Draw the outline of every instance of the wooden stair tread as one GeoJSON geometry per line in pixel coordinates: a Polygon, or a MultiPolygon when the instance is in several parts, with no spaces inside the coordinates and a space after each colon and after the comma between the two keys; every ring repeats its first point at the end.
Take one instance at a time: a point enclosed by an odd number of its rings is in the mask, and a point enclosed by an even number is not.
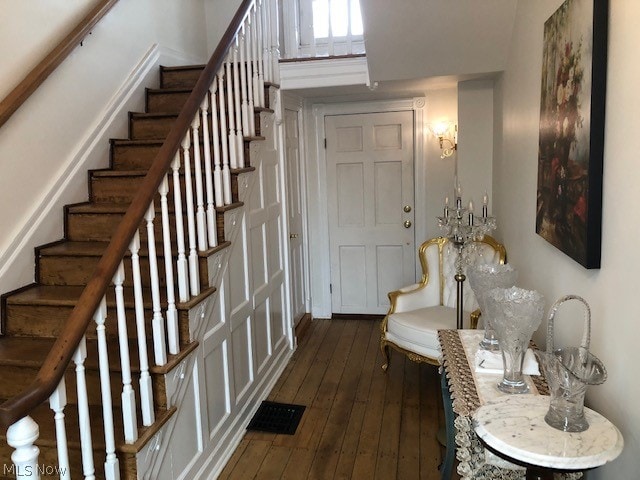
{"type": "MultiPolygon", "coordinates": [[[[94,178],[117,178],[140,177],[144,178],[147,174],[147,170],[94,170],[90,172],[94,178]]],[[[253,167],[244,167],[240,168],[231,168],[229,173],[243,173],[243,171],[252,171],[256,169],[253,167]],[[247,169],[254,169],[252,170],[245,170],[247,169]]],[[[192,165],[191,176],[193,177],[197,176],[195,170],[192,165]]],[[[180,177],[184,177],[184,173],[181,168],[180,177]]],[[[260,137],[251,137],[255,139],[260,137]]]]}
{"type": "MultiPolygon", "coordinates": [[[[63,240],[40,248],[38,252],[40,256],[65,256],[88,257],[101,257],[110,242],[103,241],[81,241],[63,240]]],[[[214,247],[210,247],[206,250],[197,252],[199,257],[206,257],[228,246],[230,242],[225,241],[214,247]]],[[[221,213],[232,210],[243,205],[241,202],[223,207],[216,208],[221,213]]],[[[145,242],[141,242],[141,246],[138,253],[141,258],[148,258],[148,248],[145,242]]],[[[156,245],[157,258],[164,258],[162,241],[157,238],[156,245]]],[[[125,258],[131,257],[131,253],[128,249],[125,253],[125,258]]]]}
{"type": "Polygon", "coordinates": [[[197,64],[195,65],[173,66],[162,66],[160,67],[162,71],[169,72],[176,72],[194,70],[203,70],[207,66],[204,64],[197,64]]]}
{"type": "Polygon", "coordinates": [[[193,88],[179,87],[174,87],[164,88],[146,88],[146,92],[150,94],[159,94],[184,93],[188,93],[192,92],[193,88]]]}
{"type": "MultiPolygon", "coordinates": [[[[0,339],[0,366],[13,366],[39,368],[44,362],[56,339],[55,338],[10,336],[0,339]]],[[[110,371],[120,371],[118,340],[110,340],[108,344],[108,352],[110,371]]],[[[136,353],[131,355],[131,369],[134,373],[139,371],[139,366],[136,340],[130,340],[129,352],[136,353]]],[[[85,366],[88,370],[98,370],[98,364],[97,355],[88,355],[85,366]]],[[[97,339],[87,339],[87,351],[92,352],[97,352],[97,339]]],[[[68,368],[73,369],[75,364],[71,361],[68,368]]]]}
{"type": "Polygon", "coordinates": [[[48,338],[7,336],[0,339],[0,365],[6,366],[8,365],[28,367],[37,367],[41,366],[55,339],[48,338]]]}
{"type": "MultiPolygon", "coordinates": [[[[68,213],[93,214],[99,214],[103,213],[108,214],[112,213],[123,214],[128,210],[130,204],[121,202],[83,202],[85,203],[76,204],[68,206],[68,213]]],[[[156,211],[160,211],[160,207],[156,206],[156,211]]]]}
{"type": "Polygon", "coordinates": [[[164,143],[164,139],[135,139],[137,140],[127,139],[113,138],[109,140],[112,144],[126,146],[160,146],[164,143]]]}
{"type": "Polygon", "coordinates": [[[72,241],[64,240],[41,248],[38,252],[40,256],[57,256],[61,255],[68,256],[96,256],[101,257],[110,242],[96,241],[72,241]]]}
{"type": "MultiPolygon", "coordinates": [[[[8,305],[26,305],[71,307],[75,306],[85,286],[70,286],[48,285],[33,284],[33,285],[6,297],[6,301],[8,305]]],[[[185,303],[176,302],[176,308],[179,310],[188,310],[195,300],[196,303],[216,292],[216,287],[208,287],[202,289],[201,293],[185,303]]],[[[124,286],[123,288],[125,308],[134,308],[134,298],[133,287],[124,286]]],[[[152,306],[151,289],[144,286],[142,290],[144,307],[150,309],[152,306]]],[[[116,304],[114,288],[107,289],[107,307],[115,307],[116,304]]],[[[166,304],[166,289],[160,288],[161,303],[166,304]]],[[[225,245],[221,247],[214,247],[219,249],[227,246],[225,245]]]]}
{"type": "MultiPolygon", "coordinates": [[[[171,417],[177,410],[176,406],[166,410],[162,409],[155,411],[155,421],[151,426],[138,428],[139,437],[134,444],[127,444],[123,442],[122,414],[120,408],[114,405],[113,410],[114,426],[116,442],[116,451],[130,454],[134,454],[141,450],[153,436],[171,417]]],[[[30,414],[31,418],[39,425],[39,437],[35,444],[42,447],[53,447],[57,446],[55,427],[53,420],[53,413],[47,402],[37,407],[30,414]]],[[[70,404],[65,407],[64,413],[67,420],[67,427],[66,432],[69,449],[80,449],[79,430],[77,426],[78,411],[75,405],[70,404]],[[70,425],[68,420],[72,420],[70,425]]],[[[104,425],[100,422],[92,422],[91,426],[93,450],[105,450],[104,435],[104,425]]],[[[100,406],[89,405],[90,418],[101,418],[102,410],[100,406]]],[[[0,440],[6,441],[6,431],[1,431],[0,440]]],[[[100,465],[96,465],[96,471],[99,471],[100,465]]],[[[5,402],[1,398],[0,403],[5,402]]]]}
{"type": "Polygon", "coordinates": [[[130,112],[130,118],[132,119],[136,118],[137,119],[152,119],[159,118],[163,119],[172,118],[178,118],[178,113],[155,112],[151,113],[145,112],[130,112]]]}
{"type": "MultiPolygon", "coordinates": [[[[0,366],[12,366],[39,369],[44,362],[56,339],[52,338],[8,336],[0,339],[0,366]]],[[[199,342],[195,341],[182,346],[178,354],[167,354],[167,362],[163,365],[155,365],[151,360],[149,368],[151,373],[163,375],[168,373],[197,348],[199,342]]],[[[110,372],[121,372],[119,343],[116,339],[107,339],[107,349],[110,372]]],[[[137,339],[129,339],[130,365],[132,373],[139,373],[140,369],[137,343],[137,339]]],[[[97,371],[99,367],[97,353],[88,356],[85,362],[85,368],[90,371],[97,371]]],[[[87,352],[97,352],[97,339],[87,339],[87,352]]],[[[148,354],[152,357],[152,345],[148,344],[148,354]]],[[[67,368],[71,369],[75,368],[72,360],[67,368]]]]}
{"type": "MultiPolygon", "coordinates": [[[[125,214],[131,203],[119,202],[84,202],[82,203],[74,204],[67,207],[69,213],[74,214],[125,214]]],[[[255,171],[255,167],[244,167],[235,169],[230,170],[232,174],[241,174],[255,171]]],[[[215,207],[216,211],[223,212],[229,210],[229,206],[236,208],[240,207],[242,202],[236,202],[227,206],[215,207]]],[[[173,213],[175,209],[172,201],[168,201],[168,209],[169,213],[173,213]]],[[[155,205],[155,210],[157,214],[161,213],[161,205],[155,205]]]]}
{"type": "Polygon", "coordinates": [[[112,177],[116,178],[123,177],[143,177],[143,178],[147,175],[147,171],[143,170],[122,170],[102,169],[97,170],[92,170],[90,174],[94,177],[112,177]]]}

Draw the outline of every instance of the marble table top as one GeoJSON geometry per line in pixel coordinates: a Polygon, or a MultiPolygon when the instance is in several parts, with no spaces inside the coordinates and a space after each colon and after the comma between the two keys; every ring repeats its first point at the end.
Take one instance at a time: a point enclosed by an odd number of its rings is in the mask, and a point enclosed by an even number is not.
{"type": "Polygon", "coordinates": [[[550,397],[535,395],[511,395],[505,397],[497,398],[481,406],[473,415],[473,422],[476,433],[488,446],[509,457],[528,464],[556,469],[579,470],[594,468],[614,459],[620,454],[623,448],[623,438],[618,429],[603,416],[585,407],[585,415],[590,427],[586,431],[578,433],[563,432],[550,426],[545,422],[544,417],[548,409],[550,397]]]}

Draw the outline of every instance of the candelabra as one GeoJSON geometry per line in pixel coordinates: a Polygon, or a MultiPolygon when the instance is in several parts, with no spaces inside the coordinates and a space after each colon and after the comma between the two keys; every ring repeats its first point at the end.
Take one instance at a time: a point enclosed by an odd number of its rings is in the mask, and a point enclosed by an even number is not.
{"type": "Polygon", "coordinates": [[[483,199],[482,216],[474,215],[473,202],[470,201],[467,208],[463,207],[460,184],[456,188],[456,194],[455,207],[449,207],[449,198],[445,197],[444,215],[438,218],[439,226],[456,250],[455,271],[455,277],[457,290],[456,303],[456,313],[457,317],[456,324],[458,329],[463,329],[463,284],[466,278],[464,271],[464,266],[467,262],[474,242],[482,240],[484,236],[496,228],[496,219],[488,214],[488,196],[485,192],[483,199]]]}

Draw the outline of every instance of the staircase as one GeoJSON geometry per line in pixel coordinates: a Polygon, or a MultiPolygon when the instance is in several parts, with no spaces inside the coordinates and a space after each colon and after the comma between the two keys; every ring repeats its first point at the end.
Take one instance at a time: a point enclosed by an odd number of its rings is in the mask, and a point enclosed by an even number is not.
{"type": "Polygon", "coordinates": [[[222,467],[240,437],[244,424],[283,367],[292,345],[284,288],[283,210],[280,201],[279,156],[264,148],[263,123],[275,149],[274,111],[269,106],[270,97],[277,94],[277,85],[261,77],[270,67],[267,43],[259,38],[268,21],[267,3],[244,1],[222,40],[228,44],[224,60],[218,48],[208,65],[160,68],[159,88],[146,89],[146,112],[129,114],[129,138],[110,140],[110,168],[89,172],[89,201],[64,208],[64,239],[36,248],[35,283],[2,295],[2,336],[0,340],[0,410],[10,432],[0,431],[0,478],[29,476],[38,468],[43,478],[160,478],[193,477],[222,467]],[[32,400],[44,379],[60,368],[62,379],[45,404],[32,400]],[[95,312],[78,343],[67,342],[88,307],[95,312]],[[171,142],[179,146],[169,169],[157,165],[171,142]],[[21,403],[36,405],[17,417],[9,413],[21,403]],[[187,115],[193,119],[183,134],[174,127],[187,115]],[[155,194],[148,184],[154,174],[161,182],[155,194]],[[94,286],[107,274],[107,289],[94,286]],[[201,90],[204,94],[197,109],[193,99],[201,90]],[[96,298],[97,307],[87,306],[87,298],[96,298]],[[252,276],[251,255],[255,255],[256,273],[252,276]],[[125,255],[110,260],[119,247],[125,255]],[[133,237],[121,238],[128,227],[133,237]]]}
{"type": "MultiPolygon", "coordinates": [[[[127,140],[115,139],[111,141],[110,169],[89,171],[89,202],[67,206],[64,212],[65,239],[36,248],[36,283],[2,296],[3,330],[5,336],[0,339],[0,364],[3,380],[0,384],[0,403],[24,390],[34,379],[53,343],[100,259],[115,228],[120,222],[166,135],[204,66],[160,69],[160,89],[146,89],[146,113],[130,113],[130,136],[127,140]]],[[[120,466],[122,478],[137,478],[135,455],[146,442],[168,419],[176,410],[168,407],[164,389],[164,376],[196,348],[198,341],[191,341],[189,329],[189,310],[216,291],[215,287],[208,284],[208,258],[231,244],[225,238],[224,212],[242,207],[243,203],[238,200],[238,175],[254,170],[247,155],[245,161],[248,166],[231,171],[233,201],[230,205],[218,208],[217,236],[218,246],[199,253],[200,294],[183,303],[177,303],[180,349],[179,353],[169,356],[165,366],[150,368],[154,394],[155,423],[141,430],[137,441],[132,445],[120,444],[116,448],[121,454],[120,466]]],[[[54,420],[47,405],[43,405],[32,415],[40,427],[40,437],[37,443],[42,459],[53,459],[47,464],[56,465],[56,444],[54,420]]],[[[98,410],[102,402],[97,358],[89,356],[85,364],[89,410],[98,410]]],[[[116,323],[108,323],[107,327],[112,391],[118,392],[123,384],[119,362],[116,323]]],[[[140,249],[141,260],[147,339],[151,343],[152,299],[147,249],[140,249]]],[[[140,374],[137,348],[134,303],[126,303],[131,358],[134,362],[131,367],[134,377],[140,374]]],[[[80,467],[80,440],[70,435],[68,439],[71,466],[80,467]]],[[[114,395],[114,415],[117,438],[122,430],[119,396],[114,395]]],[[[117,318],[114,293],[107,295],[107,318],[117,318]]],[[[87,351],[97,351],[95,327],[87,331],[87,351]]],[[[95,452],[104,451],[103,432],[93,431],[95,452]]],[[[70,397],[66,417],[77,425],[77,412],[73,409],[76,398],[70,397]]],[[[69,392],[75,392],[75,374],[71,365],[65,378],[69,392]]],[[[10,465],[10,449],[2,437],[1,462],[10,465]]],[[[133,287],[125,280],[124,297],[133,299],[133,287]]],[[[246,153],[250,142],[265,140],[261,136],[245,137],[246,153]]],[[[274,113],[272,109],[257,107],[255,121],[260,122],[260,112],[274,113]]],[[[133,278],[131,265],[125,260],[125,279],[133,278]]],[[[141,242],[146,243],[145,225],[141,225],[141,242]]],[[[72,476],[81,476],[81,470],[72,469],[72,476]]],[[[166,286],[165,279],[160,273],[160,284],[166,286]]],[[[168,302],[164,294],[161,301],[164,306],[168,302]]],[[[102,464],[96,454],[95,465],[102,464]]],[[[162,245],[158,245],[157,251],[162,253],[162,245]]],[[[184,178],[184,166],[179,173],[184,178]]],[[[161,238],[161,232],[156,232],[157,238],[161,238]]]]}

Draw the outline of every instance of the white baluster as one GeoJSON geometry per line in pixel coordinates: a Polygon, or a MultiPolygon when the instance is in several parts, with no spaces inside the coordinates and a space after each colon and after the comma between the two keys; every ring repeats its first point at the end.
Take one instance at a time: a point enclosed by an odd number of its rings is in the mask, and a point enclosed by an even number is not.
{"type": "Polygon", "coordinates": [[[260,2],[256,2],[256,18],[257,40],[257,60],[258,82],[258,89],[259,107],[265,107],[265,99],[264,84],[265,80],[264,73],[264,65],[263,61],[264,57],[263,44],[264,44],[263,23],[263,8],[260,2]]]}
{"type": "Polygon", "coordinates": [[[270,18],[271,32],[270,36],[271,38],[271,51],[272,71],[273,75],[272,80],[275,84],[280,84],[279,63],[280,54],[279,45],[279,41],[278,10],[276,0],[266,0],[270,2],[271,20],[270,18]]]}
{"type": "Polygon", "coordinates": [[[61,480],[71,479],[68,452],[68,445],[66,432],[65,417],[64,410],[67,404],[65,377],[63,376],[58,386],[49,399],[50,408],[54,411],[54,419],[56,434],[56,442],[58,457],[58,470],[61,480]]]}
{"type": "Polygon", "coordinates": [[[173,182],[174,211],[176,227],[176,235],[178,256],[177,261],[178,289],[180,302],[185,302],[189,300],[188,278],[188,267],[185,252],[186,251],[185,242],[181,188],[179,171],[180,167],[180,153],[176,152],[174,159],[171,165],[173,182]]]}
{"type": "Polygon", "coordinates": [[[152,201],[145,215],[147,234],[148,257],[150,276],[153,315],[152,318],[152,333],[154,348],[154,358],[156,365],[165,365],[167,361],[165,338],[164,317],[163,319],[160,298],[160,284],[154,227],[155,211],[154,203],[152,201]]]}
{"type": "MultiPolygon", "coordinates": [[[[207,232],[203,182],[200,146],[200,137],[199,133],[200,125],[200,112],[198,112],[195,117],[192,123],[194,160],[194,171],[196,191],[196,218],[198,251],[204,251],[207,249],[207,232]]],[[[208,143],[208,138],[204,138],[204,143],[208,143]]]]}
{"type": "Polygon", "coordinates": [[[96,328],[98,347],[98,354],[102,404],[106,459],[104,464],[105,476],[106,480],[117,480],[120,478],[119,469],[119,463],[115,451],[115,440],[111,391],[110,375],[105,324],[107,315],[106,298],[104,296],[94,315],[94,320],[96,323],[96,328]]]}
{"type": "Polygon", "coordinates": [[[251,48],[252,46],[251,55],[252,76],[253,96],[253,102],[255,107],[260,107],[258,88],[258,68],[257,64],[258,44],[258,28],[255,7],[252,7],[249,14],[251,25],[251,48]]]}
{"type": "Polygon", "coordinates": [[[182,153],[184,161],[185,192],[187,220],[189,253],[188,257],[189,269],[189,278],[190,292],[193,297],[200,293],[199,285],[197,244],[195,218],[194,203],[194,196],[191,171],[190,147],[191,143],[189,131],[185,136],[182,142],[182,153]]]}
{"type": "Polygon", "coordinates": [[[140,392],[142,416],[143,426],[150,426],[155,420],[155,413],[153,407],[153,396],[151,378],[149,373],[148,354],[146,335],[145,317],[139,256],[140,244],[140,237],[139,232],[136,232],[130,245],[134,293],[134,301],[136,321],[136,329],[140,367],[140,392]]]}
{"type": "MultiPolygon", "coordinates": [[[[206,217],[208,244],[209,248],[217,246],[216,222],[215,201],[213,185],[212,159],[211,150],[211,137],[209,129],[208,113],[209,97],[208,94],[203,101],[201,106],[202,118],[202,128],[204,155],[205,176],[206,198],[207,198],[206,217]]],[[[212,111],[212,115],[215,115],[215,107],[212,111]]]]}
{"type": "Polygon", "coordinates": [[[229,162],[229,154],[227,140],[227,134],[225,102],[224,85],[222,76],[224,71],[218,72],[218,91],[220,115],[220,140],[222,147],[222,183],[224,204],[227,205],[232,203],[231,196],[230,179],[229,162]]]}
{"type": "Polygon", "coordinates": [[[254,11],[252,14],[252,21],[255,25],[254,30],[254,34],[255,38],[254,43],[254,92],[255,96],[254,103],[260,107],[264,107],[264,91],[263,84],[264,80],[262,70],[262,39],[261,20],[258,3],[256,2],[254,11]]]}
{"type": "Polygon", "coordinates": [[[235,115],[236,133],[236,144],[237,166],[242,169],[245,165],[244,154],[244,135],[242,127],[242,112],[240,88],[240,69],[241,67],[238,63],[238,38],[237,36],[232,50],[233,76],[234,86],[233,91],[235,115]]]}
{"type": "Polygon", "coordinates": [[[241,87],[241,100],[242,128],[244,135],[250,136],[250,134],[248,100],[247,73],[246,60],[245,61],[246,51],[246,22],[238,38],[239,46],[238,45],[240,61],[239,62],[241,87]]]}
{"type": "Polygon", "coordinates": [[[263,0],[264,14],[264,47],[265,51],[264,55],[265,63],[265,79],[270,82],[274,82],[273,71],[273,64],[271,56],[271,0],[263,0]]]}
{"type": "Polygon", "coordinates": [[[17,421],[8,428],[6,438],[8,444],[16,450],[11,454],[11,459],[14,463],[16,478],[19,480],[39,480],[38,461],[39,451],[38,447],[34,445],[39,436],[39,428],[36,422],[30,417],[26,416],[17,421]]]}
{"type": "Polygon", "coordinates": [[[179,352],[179,340],[177,310],[175,303],[175,289],[172,264],[171,231],[167,194],[168,196],[168,175],[165,175],[159,189],[160,197],[162,224],[163,248],[164,256],[166,285],[167,301],[166,319],[167,325],[167,333],[169,353],[176,354],[179,352]]]}
{"type": "MultiPolygon", "coordinates": [[[[224,206],[222,179],[222,177],[220,143],[220,135],[217,110],[216,109],[216,92],[217,88],[215,80],[210,89],[212,108],[212,124],[213,136],[212,140],[214,152],[214,171],[213,173],[214,179],[215,206],[224,206]]],[[[216,244],[217,242],[217,232],[216,234],[216,244]]]]}
{"type": "Polygon", "coordinates": [[[259,20],[262,24],[262,60],[264,63],[263,70],[264,68],[264,78],[266,82],[271,82],[271,62],[269,58],[269,0],[261,0],[260,4],[262,7],[262,18],[259,20]]]}
{"type": "Polygon", "coordinates": [[[91,434],[90,419],[84,362],[87,356],[86,345],[86,337],[83,337],[73,357],[73,360],[76,366],[76,381],[80,438],[83,469],[84,479],[95,480],[95,470],[93,458],[92,436],[91,434]]]}
{"type": "Polygon", "coordinates": [[[247,23],[247,32],[245,40],[247,51],[247,60],[246,64],[247,72],[247,85],[248,91],[247,96],[248,106],[247,108],[249,124],[249,135],[253,138],[256,134],[255,126],[254,93],[253,66],[253,61],[252,54],[253,56],[254,25],[248,22],[247,23]]]}
{"type": "Polygon", "coordinates": [[[230,168],[234,169],[238,169],[238,162],[236,150],[237,148],[236,131],[236,127],[234,111],[233,74],[231,68],[231,59],[228,57],[225,63],[227,91],[226,89],[228,119],[228,138],[229,150],[230,168]]]}
{"type": "Polygon", "coordinates": [[[120,362],[122,373],[123,390],[121,396],[121,400],[125,443],[132,444],[138,439],[135,392],[132,386],[131,364],[129,350],[129,344],[123,285],[125,278],[124,264],[121,262],[113,278],[115,294],[119,344],[120,362]]]}

